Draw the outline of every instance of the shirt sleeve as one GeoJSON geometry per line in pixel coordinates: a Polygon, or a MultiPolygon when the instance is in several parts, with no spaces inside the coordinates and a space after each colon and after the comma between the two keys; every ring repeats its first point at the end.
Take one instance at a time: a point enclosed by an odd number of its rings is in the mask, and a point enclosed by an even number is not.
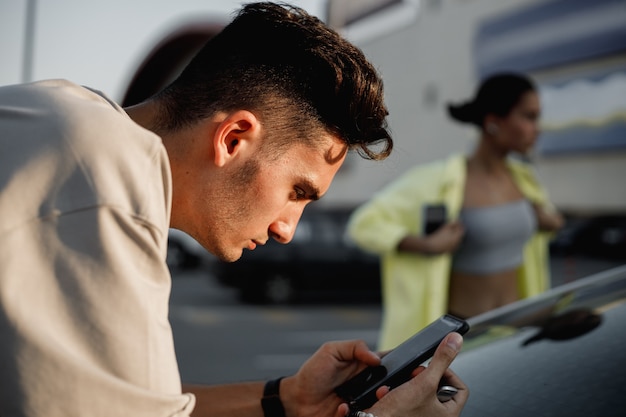
{"type": "Polygon", "coordinates": [[[358,245],[364,249],[381,255],[395,251],[400,241],[407,235],[421,233],[423,220],[423,205],[440,202],[440,197],[437,191],[438,185],[437,170],[433,170],[433,164],[423,167],[416,167],[404,174],[375,195],[372,199],[356,209],[348,222],[348,232],[350,236],[358,245]]]}

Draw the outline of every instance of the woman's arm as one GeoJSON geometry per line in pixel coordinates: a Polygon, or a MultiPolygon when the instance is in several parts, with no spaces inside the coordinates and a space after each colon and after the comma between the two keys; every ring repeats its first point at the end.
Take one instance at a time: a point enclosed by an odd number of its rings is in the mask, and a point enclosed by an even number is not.
{"type": "Polygon", "coordinates": [[[538,224],[538,229],[542,231],[551,232],[555,232],[562,228],[565,222],[563,217],[556,209],[552,207],[544,206],[537,204],[533,204],[533,206],[538,224]]]}
{"type": "Polygon", "coordinates": [[[445,224],[433,233],[429,235],[408,235],[401,239],[397,247],[398,251],[415,253],[427,255],[437,255],[454,251],[461,241],[464,231],[462,224],[456,221],[445,224]]]}

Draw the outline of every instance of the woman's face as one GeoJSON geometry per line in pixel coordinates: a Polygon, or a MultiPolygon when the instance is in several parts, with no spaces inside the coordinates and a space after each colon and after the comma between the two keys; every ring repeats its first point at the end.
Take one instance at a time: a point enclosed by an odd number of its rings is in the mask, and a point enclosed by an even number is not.
{"type": "Polygon", "coordinates": [[[498,127],[496,136],[497,142],[504,150],[512,151],[525,154],[532,148],[536,141],[539,134],[539,121],[541,110],[539,97],[537,93],[533,91],[528,91],[522,95],[518,103],[506,117],[499,119],[497,123],[498,127]]]}

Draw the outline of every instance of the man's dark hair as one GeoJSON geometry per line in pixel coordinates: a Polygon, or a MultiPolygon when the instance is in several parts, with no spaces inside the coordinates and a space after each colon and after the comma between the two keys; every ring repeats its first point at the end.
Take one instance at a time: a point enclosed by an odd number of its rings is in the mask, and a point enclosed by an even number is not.
{"type": "Polygon", "coordinates": [[[226,27],[206,44],[192,60],[179,77],[157,97],[164,103],[168,118],[161,127],[170,130],[191,124],[220,110],[226,111],[245,109],[255,113],[272,135],[272,141],[287,146],[297,139],[311,144],[321,131],[337,135],[353,149],[368,159],[384,159],[391,151],[393,144],[386,122],[388,112],[383,100],[383,84],[380,77],[361,51],[315,17],[295,6],[272,3],[253,3],[244,6],[226,27]]]}
{"type": "Polygon", "coordinates": [[[483,81],[478,90],[475,97],[470,101],[457,105],[449,105],[448,110],[451,117],[456,120],[465,123],[471,123],[479,127],[483,127],[484,119],[487,114],[494,114],[501,117],[507,116],[511,111],[520,101],[523,95],[530,91],[536,91],[536,87],[533,81],[528,77],[524,75],[515,73],[499,73],[490,76],[483,81]]]}

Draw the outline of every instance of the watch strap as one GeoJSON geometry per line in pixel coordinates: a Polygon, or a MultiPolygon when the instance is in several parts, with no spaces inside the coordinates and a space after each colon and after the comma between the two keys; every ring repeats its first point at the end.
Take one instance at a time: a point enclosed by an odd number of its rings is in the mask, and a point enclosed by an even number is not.
{"type": "Polygon", "coordinates": [[[265,417],[285,417],[285,410],[279,395],[280,383],[284,376],[276,379],[268,381],[265,385],[263,395],[261,402],[262,407],[265,417]]]}

